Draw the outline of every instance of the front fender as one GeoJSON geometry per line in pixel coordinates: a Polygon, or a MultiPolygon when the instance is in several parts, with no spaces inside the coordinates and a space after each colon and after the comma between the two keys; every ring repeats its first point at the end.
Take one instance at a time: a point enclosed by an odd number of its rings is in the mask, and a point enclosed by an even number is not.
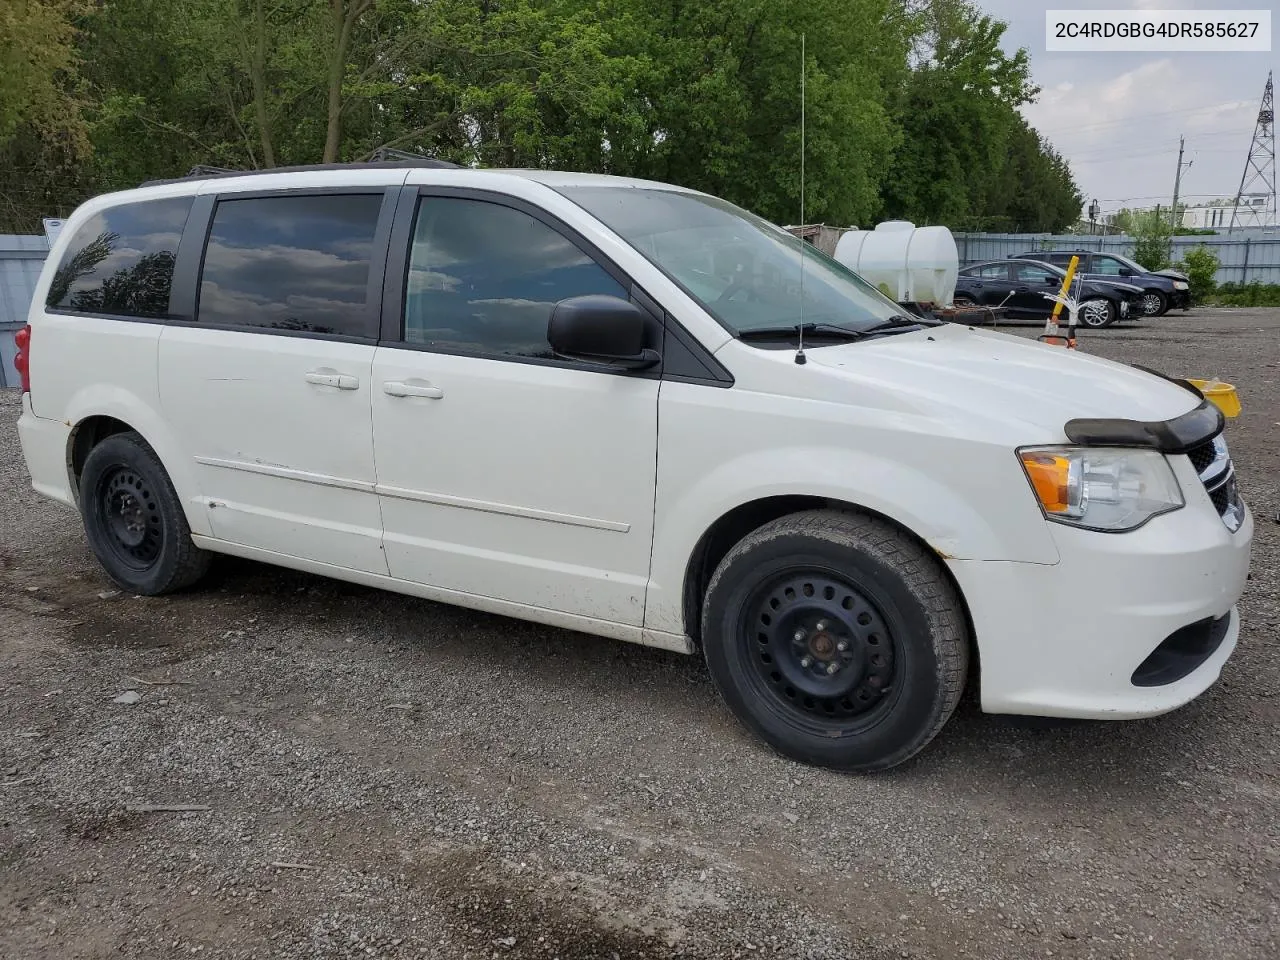
{"type": "Polygon", "coordinates": [[[740,505],[779,496],[819,497],[882,514],[915,534],[946,559],[1009,560],[1043,564],[1058,563],[1058,552],[1024,478],[1014,469],[990,471],[985,477],[986,491],[979,496],[955,483],[957,475],[981,469],[973,463],[952,470],[926,470],[846,447],[795,445],[754,450],[722,462],[684,486],[666,478],[660,464],[652,567],[645,626],[674,633],[683,633],[683,583],[690,559],[701,537],[715,522],[740,505]]]}

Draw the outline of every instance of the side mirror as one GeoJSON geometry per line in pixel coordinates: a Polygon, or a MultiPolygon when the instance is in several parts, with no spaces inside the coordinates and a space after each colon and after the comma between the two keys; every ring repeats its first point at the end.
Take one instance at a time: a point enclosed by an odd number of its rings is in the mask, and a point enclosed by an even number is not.
{"type": "Polygon", "coordinates": [[[1126,267],[1121,267],[1119,271],[1119,275],[1125,277],[1130,277],[1134,275],[1134,272],[1130,269],[1126,267]]]}
{"type": "Polygon", "coordinates": [[[586,295],[561,301],[555,305],[548,323],[547,338],[554,352],[564,358],[586,361],[629,370],[648,369],[661,361],[658,351],[644,347],[646,329],[650,321],[648,315],[639,307],[629,301],[606,295],[586,295]]]}

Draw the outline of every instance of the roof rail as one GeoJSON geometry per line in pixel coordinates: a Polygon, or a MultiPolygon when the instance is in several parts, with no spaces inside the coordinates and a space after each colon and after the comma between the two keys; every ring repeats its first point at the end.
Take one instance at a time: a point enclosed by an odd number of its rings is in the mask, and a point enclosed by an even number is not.
{"type": "Polygon", "coordinates": [[[204,177],[221,174],[230,174],[238,172],[230,168],[223,168],[209,165],[199,164],[192,167],[184,176],[186,178],[204,177]]]}
{"type": "MultiPolygon", "coordinates": [[[[231,177],[252,176],[281,173],[310,172],[334,170],[428,168],[460,168],[460,165],[447,161],[401,153],[400,151],[388,151],[400,155],[394,158],[378,159],[368,162],[328,163],[242,170],[233,170],[203,165],[194,166],[184,177],[149,180],[139,186],[146,187],[178,183],[191,179],[219,179],[231,177]]],[[[376,151],[374,156],[378,157],[382,151],[376,151]]]]}

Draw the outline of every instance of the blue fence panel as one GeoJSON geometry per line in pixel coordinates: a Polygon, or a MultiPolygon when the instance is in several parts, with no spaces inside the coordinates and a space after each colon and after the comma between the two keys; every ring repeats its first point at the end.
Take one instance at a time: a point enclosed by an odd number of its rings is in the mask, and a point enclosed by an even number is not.
{"type": "Polygon", "coordinates": [[[20,379],[12,364],[16,350],[12,334],[25,325],[31,300],[37,280],[47,254],[47,245],[44,236],[0,235],[0,387],[19,385],[20,379]]]}

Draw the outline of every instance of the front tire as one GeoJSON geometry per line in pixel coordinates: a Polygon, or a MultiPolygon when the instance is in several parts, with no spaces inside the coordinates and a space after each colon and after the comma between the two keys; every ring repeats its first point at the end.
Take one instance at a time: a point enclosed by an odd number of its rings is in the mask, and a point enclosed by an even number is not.
{"type": "Polygon", "coordinates": [[[135,432],[111,434],[90,451],[81,473],[79,488],[80,509],[90,547],[109,576],[117,585],[135,594],[153,596],[172,592],[192,585],[204,575],[210,565],[210,554],[195,547],[181,504],[164,467],[151,447],[135,432]]]}
{"type": "Polygon", "coordinates": [[[1099,328],[1112,325],[1116,322],[1118,315],[1118,309],[1114,303],[1104,298],[1099,297],[1087,300],[1079,306],[1079,320],[1082,325],[1091,328],[1099,328]]]}
{"type": "Polygon", "coordinates": [[[1168,309],[1168,300],[1162,292],[1155,290],[1149,290],[1144,293],[1143,300],[1143,315],[1147,317],[1158,317],[1164,315],[1168,309]]]}
{"type": "Polygon", "coordinates": [[[961,600],[937,560],[924,547],[882,519],[858,513],[823,510],[800,513],[778,519],[749,534],[728,553],[712,577],[703,610],[702,633],[704,651],[713,681],[732,711],[748,727],[782,754],[800,761],[843,770],[881,770],[902,763],[922,749],[941,730],[959,702],[967,673],[970,640],[961,600]]]}

